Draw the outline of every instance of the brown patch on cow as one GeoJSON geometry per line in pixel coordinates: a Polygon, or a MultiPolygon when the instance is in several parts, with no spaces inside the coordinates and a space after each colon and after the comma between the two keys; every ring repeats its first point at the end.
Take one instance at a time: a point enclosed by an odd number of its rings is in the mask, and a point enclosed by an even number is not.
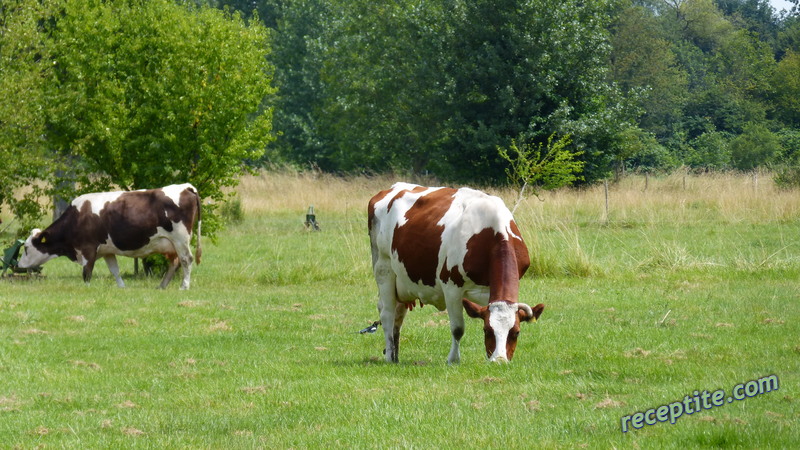
{"type": "Polygon", "coordinates": [[[467,243],[467,252],[463,264],[467,277],[478,285],[489,286],[490,282],[490,264],[492,248],[494,247],[495,233],[492,228],[485,228],[480,232],[472,236],[467,243]]]}
{"type": "Polygon", "coordinates": [[[514,302],[518,301],[519,279],[529,267],[529,256],[524,243],[514,238],[510,241],[505,239],[501,233],[497,233],[491,228],[486,228],[472,236],[467,243],[467,251],[463,265],[467,276],[477,284],[490,287],[490,297],[488,301],[505,300],[514,302]]]}
{"type": "MultiPolygon", "coordinates": [[[[127,192],[119,196],[116,201],[107,203],[100,213],[100,217],[105,225],[114,244],[122,250],[135,250],[147,245],[151,237],[156,233],[157,227],[161,227],[169,232],[173,231],[173,222],[186,222],[177,205],[165,195],[162,189],[155,190],[127,192]]],[[[186,229],[192,229],[190,224],[186,229]]]]}
{"type": "Polygon", "coordinates": [[[439,275],[439,279],[444,283],[451,281],[458,287],[464,287],[464,279],[459,270],[458,266],[454,266],[448,269],[447,259],[445,258],[441,271],[439,275]]]}
{"type": "MultiPolygon", "coordinates": [[[[404,265],[411,281],[431,286],[435,285],[437,273],[438,256],[442,241],[442,234],[444,227],[437,224],[450,208],[456,190],[448,188],[442,188],[417,199],[405,215],[406,223],[402,226],[396,226],[392,245],[392,249],[397,252],[399,261],[404,265]]],[[[398,194],[392,201],[400,197],[398,194]]]]}
{"type": "Polygon", "coordinates": [[[522,238],[522,235],[515,222],[513,219],[510,223],[510,228],[514,235],[519,237],[519,239],[512,237],[511,241],[514,249],[514,253],[517,259],[517,265],[519,273],[519,278],[522,278],[530,266],[530,259],[527,247],[522,238]]]}
{"type": "Polygon", "coordinates": [[[74,205],[70,205],[56,221],[32,239],[32,243],[35,248],[41,252],[51,254],[68,257],[71,261],[77,261],[77,256],[76,249],[82,242],[75,240],[75,246],[72,245],[71,237],[75,224],[79,224],[79,218],[81,214],[74,205]]]}

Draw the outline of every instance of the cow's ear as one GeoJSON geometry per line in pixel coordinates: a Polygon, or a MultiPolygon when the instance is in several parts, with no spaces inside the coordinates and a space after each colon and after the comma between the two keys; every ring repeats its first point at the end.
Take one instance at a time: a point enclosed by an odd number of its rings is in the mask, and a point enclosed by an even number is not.
{"type": "Polygon", "coordinates": [[[538,304],[532,308],[527,307],[523,308],[521,306],[518,312],[520,321],[524,322],[531,321],[537,321],[544,309],[544,304],[538,304]],[[531,310],[529,315],[527,310],[531,310]]]}
{"type": "Polygon", "coordinates": [[[487,311],[489,307],[483,307],[477,304],[466,299],[462,299],[462,303],[466,312],[470,317],[475,318],[484,318],[487,311]]]}

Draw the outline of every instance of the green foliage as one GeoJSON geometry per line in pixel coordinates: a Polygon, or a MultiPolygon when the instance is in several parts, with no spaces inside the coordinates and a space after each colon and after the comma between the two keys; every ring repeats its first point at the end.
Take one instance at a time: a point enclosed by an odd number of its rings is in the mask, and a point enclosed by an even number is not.
{"type": "Polygon", "coordinates": [[[38,181],[48,182],[51,178],[50,169],[57,164],[48,160],[48,147],[45,139],[46,125],[42,112],[47,106],[49,101],[43,89],[53,82],[48,55],[49,46],[41,32],[43,24],[52,12],[51,5],[32,0],[11,0],[0,5],[0,162],[0,210],[5,204],[15,216],[22,219],[26,225],[40,216],[44,211],[37,201],[43,193],[43,187],[38,181]]]}
{"type": "MultiPolygon", "coordinates": [[[[17,204],[24,194],[28,204],[75,179],[80,190],[152,187],[179,181],[192,181],[205,197],[222,203],[222,187],[233,185],[243,167],[287,163],[335,172],[384,172],[431,175],[449,183],[496,184],[505,182],[506,161],[495,151],[513,140],[544,145],[549,135],[571,136],[571,151],[581,153],[583,182],[588,183],[631,168],[653,171],[684,164],[699,168],[725,168],[730,158],[720,139],[733,140],[754,123],[771,130],[800,128],[797,85],[800,21],[796,12],[778,17],[764,0],[529,1],[447,0],[442,2],[342,0],[293,1],[201,0],[180,3],[168,0],[112,2],[11,0],[0,6],[0,158],[8,163],[0,168],[0,203],[20,215],[28,207],[17,204]]],[[[209,232],[217,221],[209,205],[209,232]]]]}
{"type": "Polygon", "coordinates": [[[775,174],[774,181],[780,187],[786,189],[792,189],[800,187],[800,130],[783,130],[778,136],[780,140],[782,151],[778,157],[775,166],[775,174]]]}
{"type": "Polygon", "coordinates": [[[775,157],[779,155],[782,150],[779,138],[765,127],[759,124],[750,124],[745,127],[744,133],[732,140],[730,144],[731,152],[731,160],[733,167],[739,170],[745,171],[754,169],[758,167],[765,166],[773,162],[775,157]]]}
{"type": "MultiPolygon", "coordinates": [[[[58,82],[50,93],[53,103],[50,113],[51,141],[62,153],[79,155],[85,169],[76,175],[85,190],[104,190],[115,186],[125,189],[156,187],[177,182],[192,182],[203,197],[218,200],[223,199],[222,187],[236,184],[243,160],[260,158],[271,137],[271,110],[262,103],[274,90],[270,87],[271,69],[264,58],[270,49],[266,29],[256,21],[247,24],[237,15],[206,8],[192,10],[165,0],[116,4],[88,4],[82,1],[67,1],[54,33],[58,82]]],[[[209,220],[205,231],[213,234],[216,228],[214,220],[209,220]]],[[[205,214],[204,221],[213,215],[205,214]]]]}
{"type": "Polygon", "coordinates": [[[241,223],[244,219],[244,213],[241,200],[238,196],[234,196],[228,198],[222,205],[220,209],[220,215],[226,224],[236,224],[241,223]]]}
{"type": "MultiPolygon", "coordinates": [[[[16,210],[23,212],[8,193],[36,179],[45,182],[28,195],[55,194],[58,188],[77,182],[78,193],[97,190],[153,188],[180,182],[194,183],[203,198],[219,201],[225,198],[221,188],[236,184],[246,161],[261,158],[271,137],[272,108],[266,103],[275,90],[271,87],[272,67],[264,57],[270,52],[268,30],[254,18],[248,24],[237,14],[204,7],[189,7],[167,0],[120,2],[93,2],[66,0],[56,2],[50,12],[36,2],[21,1],[18,8],[2,9],[11,18],[4,21],[4,39],[15,45],[1,46],[9,63],[1,69],[15,74],[0,81],[0,93],[18,89],[17,95],[3,95],[0,104],[0,156],[16,146],[26,149],[9,156],[10,164],[0,169],[12,181],[0,189],[0,202],[10,203],[16,210]],[[8,121],[2,118],[15,110],[24,112],[8,121]],[[25,58],[25,51],[42,48],[25,58]]],[[[204,210],[204,232],[213,234],[219,225],[212,204],[204,210]]]]}
{"type": "Polygon", "coordinates": [[[691,143],[691,153],[685,157],[685,161],[688,166],[695,169],[712,170],[722,170],[731,168],[730,134],[712,131],[704,133],[696,138],[691,143]]]}
{"type": "Polygon", "coordinates": [[[553,136],[549,136],[546,149],[543,143],[523,143],[518,147],[516,140],[512,140],[508,149],[498,147],[498,154],[511,165],[506,171],[509,181],[521,189],[520,195],[522,195],[526,187],[530,186],[534,191],[534,195],[538,195],[538,189],[550,190],[571,185],[576,181],[582,179],[580,173],[585,162],[574,159],[583,153],[569,150],[570,136],[564,136],[553,143],[553,136]]]}
{"type": "Polygon", "coordinates": [[[796,128],[800,128],[800,52],[789,51],[778,64],[772,80],[775,94],[774,114],[778,117],[788,126],[796,128]]]}
{"type": "Polygon", "coordinates": [[[688,77],[685,69],[679,65],[676,55],[671,47],[671,43],[664,38],[657,19],[646,8],[639,6],[632,6],[621,11],[617,18],[612,37],[611,68],[611,76],[641,112],[639,123],[641,127],[659,136],[668,136],[680,119],[688,92],[688,77]]]}
{"type": "MultiPolygon", "coordinates": [[[[555,133],[572,135],[575,150],[600,149],[616,127],[618,113],[614,88],[607,84],[604,58],[609,49],[605,21],[610,2],[583,2],[540,0],[526,3],[452,0],[444,3],[386,2],[359,1],[336,3],[327,26],[309,48],[316,54],[314,61],[323,61],[321,68],[322,87],[325,93],[316,124],[331,145],[321,156],[323,170],[395,170],[419,173],[428,171],[449,181],[499,182],[505,165],[495,150],[516,137],[543,142],[544,136],[555,133]]],[[[602,166],[593,151],[582,155],[602,166]]]]}
{"type": "MultiPolygon", "coordinates": [[[[620,84],[638,109],[637,124],[646,132],[652,133],[671,155],[671,160],[698,168],[729,168],[730,153],[722,141],[741,135],[749,124],[773,127],[768,118],[781,114],[770,99],[783,96],[783,100],[791,101],[791,93],[784,96],[777,88],[775,55],[780,53],[778,36],[782,27],[790,27],[790,20],[781,23],[765,1],[702,0],[668,1],[655,0],[650,2],[632,2],[621,10],[614,30],[611,66],[613,79],[620,84]]],[[[632,159],[627,163],[637,165],[639,161],[632,159]]]]}

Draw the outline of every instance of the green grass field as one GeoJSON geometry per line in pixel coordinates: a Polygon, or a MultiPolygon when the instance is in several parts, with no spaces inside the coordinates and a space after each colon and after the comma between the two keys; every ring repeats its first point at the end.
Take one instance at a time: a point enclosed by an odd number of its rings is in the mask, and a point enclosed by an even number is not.
{"type": "MultiPolygon", "coordinates": [[[[120,260],[127,289],[118,289],[101,261],[90,286],[83,285],[79,266],[61,257],[44,266],[43,278],[0,280],[0,445],[4,448],[323,448],[457,448],[668,447],[800,448],[800,193],[776,191],[764,179],[754,188],[746,178],[679,178],[652,179],[642,193],[642,179],[633,178],[611,188],[608,214],[604,209],[602,188],[559,192],[524,201],[515,214],[535,261],[520,286],[523,301],[547,304],[539,323],[524,325],[513,363],[500,365],[486,363],[479,322],[470,320],[462,344],[462,364],[446,366],[450,338],[447,316],[428,306],[409,313],[403,331],[399,365],[382,362],[383,335],[357,333],[377,318],[377,291],[371,273],[365,209],[370,195],[390,184],[389,178],[345,180],[301,174],[271,174],[245,179],[237,190],[246,218],[222,232],[215,243],[204,239],[203,262],[194,269],[191,291],[178,291],[178,281],[159,292],[157,278],[133,277],[131,260],[120,260]],[[779,378],[779,389],[682,416],[622,433],[621,418],[692,397],[694,392],[724,390],[726,399],[737,385],[771,375],[779,378]],[[323,232],[305,232],[302,223],[307,206],[314,203],[323,232]]],[[[513,192],[498,192],[513,205],[513,192]]],[[[5,248],[13,236],[0,235],[5,248]]]]}

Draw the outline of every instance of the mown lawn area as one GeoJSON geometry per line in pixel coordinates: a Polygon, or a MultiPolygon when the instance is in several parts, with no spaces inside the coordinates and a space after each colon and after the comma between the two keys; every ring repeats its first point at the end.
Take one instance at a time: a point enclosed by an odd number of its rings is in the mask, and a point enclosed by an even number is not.
{"type": "MultiPolygon", "coordinates": [[[[651,180],[646,193],[633,181],[612,187],[609,213],[604,212],[602,188],[557,193],[524,201],[515,215],[535,261],[520,287],[523,301],[547,304],[538,323],[524,325],[513,362],[501,365],[486,363],[480,323],[468,319],[460,366],[445,365],[450,340],[447,315],[429,306],[410,312],[404,325],[399,365],[384,363],[382,333],[357,333],[378,318],[366,227],[366,202],[377,189],[390,185],[390,179],[337,179],[304,175],[268,174],[245,179],[237,191],[245,218],[203,243],[203,261],[193,272],[191,291],[179,291],[176,280],[165,290],[157,290],[158,278],[134,277],[132,260],[120,259],[127,288],[119,290],[102,262],[97,264],[91,285],[83,285],[79,266],[62,257],[46,264],[41,278],[0,280],[0,442],[3,448],[95,448],[536,448],[591,447],[694,448],[699,447],[800,448],[800,207],[797,193],[782,193],[762,184],[755,192],[746,180],[715,180],[740,186],[738,202],[692,178],[687,188],[673,179],[651,180]],[[724,389],[724,403],[676,418],[622,431],[623,417],[632,415],[724,389]],[[775,374],[778,388],[729,402],[735,391],[755,393],[746,383],[775,374]],[[302,224],[307,206],[314,203],[323,232],[306,232],[302,224]]],[[[513,205],[513,192],[498,192],[513,205]]],[[[12,236],[2,235],[4,248],[12,236]]]]}

